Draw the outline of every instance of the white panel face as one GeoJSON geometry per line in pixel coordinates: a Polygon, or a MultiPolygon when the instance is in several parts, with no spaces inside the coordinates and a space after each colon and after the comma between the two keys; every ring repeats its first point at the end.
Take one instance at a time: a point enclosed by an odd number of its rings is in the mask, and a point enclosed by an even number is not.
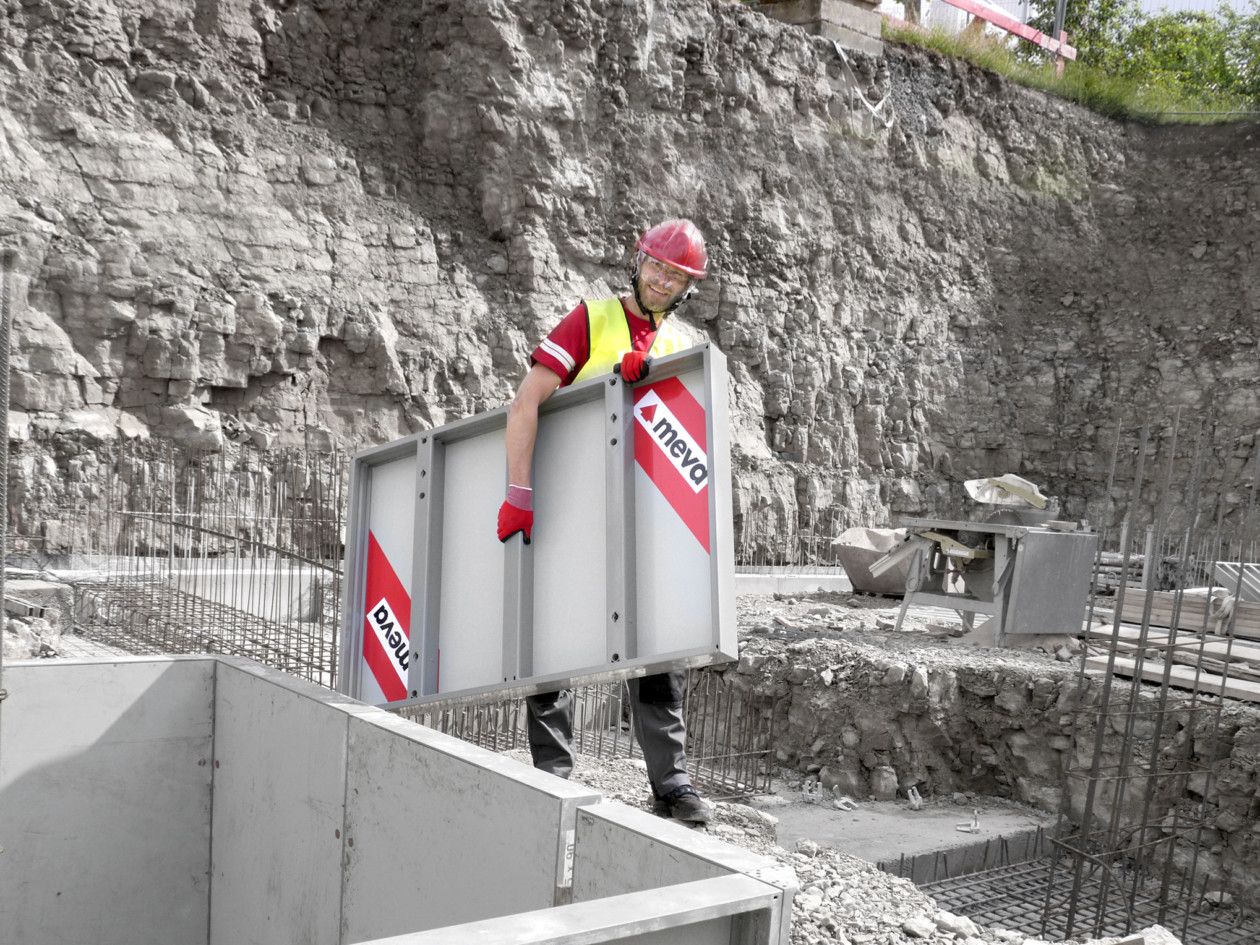
{"type": "Polygon", "coordinates": [[[709,556],[641,469],[636,469],[637,571],[637,634],[639,654],[659,654],[703,647],[711,640],[711,594],[708,580],[709,556]]]}
{"type": "MultiPolygon", "coordinates": [[[[391,561],[405,562],[410,560],[414,533],[415,491],[417,458],[413,455],[382,464],[373,468],[369,512],[370,528],[382,550],[391,561]]],[[[395,568],[408,594],[412,592],[412,576],[409,568],[395,568]]]]}
{"type": "Polygon", "coordinates": [[[598,400],[547,416],[536,445],[535,482],[546,485],[535,488],[534,567],[533,674],[555,674],[604,663],[606,656],[606,453],[601,447],[605,433],[603,400],[598,400]]]}
{"type": "Polygon", "coordinates": [[[471,438],[448,443],[445,448],[442,543],[441,552],[439,691],[444,692],[502,683],[504,550],[496,535],[496,516],[506,490],[505,432],[501,429],[471,438]]]}
{"type": "Polygon", "coordinates": [[[364,620],[356,621],[357,632],[363,635],[362,648],[364,663],[361,674],[361,699],[374,705],[406,698],[406,676],[398,650],[404,644],[395,636],[410,619],[410,597],[413,586],[412,567],[417,459],[414,454],[371,467],[369,474],[368,528],[377,548],[367,552],[367,586],[363,600],[364,620]],[[386,610],[380,608],[384,599],[386,610]]]}
{"type": "Polygon", "coordinates": [[[701,538],[708,540],[708,477],[702,473],[712,465],[705,452],[707,418],[703,410],[703,371],[636,389],[634,482],[636,510],[637,630],[638,654],[660,654],[704,647],[712,638],[711,557],[701,538]]]}

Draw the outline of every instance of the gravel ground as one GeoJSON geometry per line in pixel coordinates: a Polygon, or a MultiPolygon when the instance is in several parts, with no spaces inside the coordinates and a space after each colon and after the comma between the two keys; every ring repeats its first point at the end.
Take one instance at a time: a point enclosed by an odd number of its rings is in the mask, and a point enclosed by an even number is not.
{"type": "MultiPolygon", "coordinates": [[[[878,870],[873,864],[809,840],[799,840],[792,851],[777,845],[775,816],[742,803],[717,802],[712,822],[704,828],[710,835],[785,864],[795,870],[800,890],[792,906],[792,945],[833,942],[857,945],[899,945],[905,943],[979,945],[983,943],[1017,943],[1021,945],[1043,945],[1023,934],[999,928],[978,926],[969,919],[939,909],[934,900],[909,881],[878,870]]],[[[598,790],[605,798],[650,811],[645,771],[642,761],[623,759],[609,761],[589,756],[579,756],[572,780],[598,790]]],[[[1157,926],[1143,932],[1147,945],[1179,945],[1179,939],[1157,926]]],[[[528,752],[517,752],[511,755],[528,764],[528,752]]],[[[1100,939],[1095,943],[1114,943],[1120,939],[1100,939]]]]}

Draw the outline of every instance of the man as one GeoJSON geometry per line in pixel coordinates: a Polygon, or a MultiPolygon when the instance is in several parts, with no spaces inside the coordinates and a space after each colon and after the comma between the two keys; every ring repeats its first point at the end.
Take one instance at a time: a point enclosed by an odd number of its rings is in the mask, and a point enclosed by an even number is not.
{"type": "MultiPolygon", "coordinates": [[[[520,531],[528,544],[533,526],[531,474],[540,405],[560,387],[619,369],[623,380],[631,384],[648,376],[651,355],[666,355],[682,350],[689,344],[666,319],[694,292],[697,281],[707,276],[707,256],[702,235],[690,220],[678,219],[666,221],[644,232],[636,242],[629,297],[583,301],[560,322],[532,353],[530,368],[509,409],[506,436],[509,486],[498,516],[498,537],[502,542],[520,531]]],[[[628,681],[637,737],[644,755],[657,814],[692,823],[707,823],[712,812],[692,786],[684,764],[685,727],[682,709],[685,673],[673,672],[628,681]]],[[[535,767],[566,778],[572,773],[572,693],[568,690],[528,697],[530,748],[535,767]]]]}

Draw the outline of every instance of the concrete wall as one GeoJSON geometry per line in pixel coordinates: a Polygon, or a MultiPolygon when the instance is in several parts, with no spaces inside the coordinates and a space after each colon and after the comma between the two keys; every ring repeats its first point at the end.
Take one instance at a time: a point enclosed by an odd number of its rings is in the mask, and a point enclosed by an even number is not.
{"type": "Polygon", "coordinates": [[[221,664],[216,703],[214,862],[211,943],[292,941],[293,929],[307,929],[306,941],[357,941],[552,906],[563,871],[563,837],[579,803],[595,803],[599,795],[380,711],[253,665],[221,664]],[[271,927],[276,934],[262,938],[258,930],[271,927]]]}
{"type": "Polygon", "coordinates": [[[8,691],[0,724],[0,942],[132,945],[137,941],[206,942],[209,913],[213,731],[214,661],[202,659],[136,660],[109,663],[39,662],[6,666],[2,683],[8,691]]]}
{"type": "Polygon", "coordinates": [[[106,945],[151,941],[237,945],[350,943],[433,931],[433,941],[462,940],[473,924],[492,927],[516,942],[541,942],[582,929],[594,941],[729,941],[733,927],[755,932],[751,941],[786,941],[786,902],[795,884],[790,874],[747,878],[764,860],[621,805],[602,804],[598,793],[245,660],[186,657],[103,662],[47,661],[9,664],[3,681],[10,694],[0,718],[0,942],[89,942],[106,945]]]}
{"type": "Polygon", "coordinates": [[[577,842],[572,895],[574,902],[591,901],[671,887],[701,879],[737,875],[753,876],[767,885],[772,896],[759,919],[771,931],[770,941],[789,941],[791,900],[797,888],[793,871],[757,855],[693,831],[682,835],[686,843],[677,843],[673,832],[681,829],[644,812],[621,805],[603,804],[578,810],[576,833],[577,842]]]}

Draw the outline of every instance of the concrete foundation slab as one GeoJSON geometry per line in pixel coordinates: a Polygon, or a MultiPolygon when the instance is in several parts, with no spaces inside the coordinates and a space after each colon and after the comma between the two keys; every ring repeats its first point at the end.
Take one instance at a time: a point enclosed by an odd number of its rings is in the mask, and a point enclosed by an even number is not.
{"type": "Polygon", "coordinates": [[[959,850],[980,843],[1051,829],[1057,819],[1053,815],[1004,803],[998,804],[977,797],[971,806],[933,803],[913,812],[906,803],[857,800],[854,810],[837,810],[829,797],[815,803],[779,802],[780,794],[768,804],[765,799],[753,799],[751,803],[778,819],[776,831],[779,845],[794,850],[798,840],[807,839],[874,863],[884,863],[944,850],[959,850]]]}

